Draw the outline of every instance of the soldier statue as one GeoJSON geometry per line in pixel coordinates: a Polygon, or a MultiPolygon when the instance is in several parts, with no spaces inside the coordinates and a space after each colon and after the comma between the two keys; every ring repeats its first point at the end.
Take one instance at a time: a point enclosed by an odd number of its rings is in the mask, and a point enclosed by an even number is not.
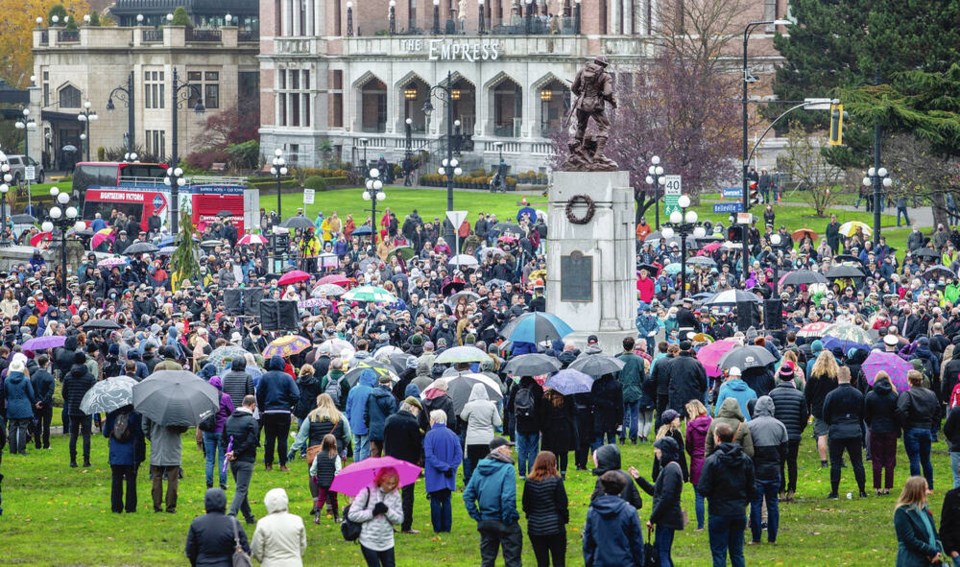
{"type": "Polygon", "coordinates": [[[573,139],[569,141],[570,156],[563,168],[569,170],[604,171],[617,169],[617,163],[605,156],[604,151],[609,136],[610,120],[605,111],[607,102],[615,109],[618,104],[614,96],[612,76],[605,70],[608,64],[606,56],[599,56],[578,72],[571,88],[573,93],[577,98],[572,108],[572,112],[576,119],[576,131],[573,139]],[[590,136],[585,134],[591,117],[596,128],[596,133],[590,136]]]}

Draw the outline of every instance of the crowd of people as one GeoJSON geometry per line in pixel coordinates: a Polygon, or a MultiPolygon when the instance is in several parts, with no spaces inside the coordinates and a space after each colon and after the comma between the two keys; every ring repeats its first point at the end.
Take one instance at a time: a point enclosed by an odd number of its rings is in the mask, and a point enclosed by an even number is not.
{"type": "MultiPolygon", "coordinates": [[[[121,375],[140,381],[160,370],[189,370],[219,390],[219,411],[194,432],[205,455],[206,513],[191,524],[185,551],[194,565],[226,564],[238,545],[266,564],[298,565],[309,538],[301,518],[290,514],[286,492],[273,489],[264,496],[267,517],[255,519],[248,490],[259,461],[266,471],[302,468],[312,501],[311,521],[358,525],[360,550],[367,565],[395,565],[396,532],[415,536],[414,502],[426,496],[434,533],[478,529],[481,564],[521,565],[523,516],[538,565],[564,565],[570,516],[565,479],[588,469],[597,477],[580,543],[586,565],[671,565],[674,538],[689,525],[681,497],[688,482],[693,493],[695,530],[708,530],[713,565],[744,565],[743,544],[777,543],[780,502],[797,499],[798,449],[811,436],[830,479],[830,493],[801,496],[840,498],[848,462],[860,497],[869,497],[863,451],[871,467],[874,497],[894,491],[897,445],[902,438],[911,474],[897,503],[898,565],[931,564],[960,555],[960,387],[960,305],[956,272],[960,234],[939,227],[929,236],[915,229],[902,263],[882,238],[875,247],[863,227],[843,231],[834,217],[820,236],[777,229],[772,207],[764,228],[746,227],[747,249],[715,233],[689,247],[691,270],[681,275],[678,241],[657,235],[644,219],[638,226],[637,332],[611,353],[593,336],[580,346],[558,337],[538,344],[510,339],[508,324],[545,310],[544,253],[548,240],[545,219],[531,208],[519,211],[516,223],[483,213],[458,228],[410,212],[401,222],[392,211],[360,224],[319,213],[312,227],[294,231],[280,271],[307,267],[311,278],[281,287],[272,267],[282,262],[264,245],[245,246],[228,220],[204,227],[204,251],[199,278],[172,283],[168,257],[133,253],[124,264],[83,256],[72,274],[61,274],[38,257],[1,276],[1,440],[15,456],[51,447],[50,431],[59,383],[70,467],[90,467],[93,430],[108,438],[112,512],[135,512],[140,465],[149,459],[152,510],[176,514],[186,427],[169,427],[142,416],[130,405],[104,415],[84,413],[80,401],[98,381],[121,375]],[[285,331],[265,331],[257,319],[226,314],[224,291],[240,287],[263,287],[265,297],[298,300],[299,324],[285,331]],[[397,467],[382,466],[359,494],[337,494],[337,479],[349,465],[386,457],[422,468],[423,484],[406,481],[397,467]],[[947,492],[938,532],[926,504],[935,487],[930,451],[942,436],[951,452],[953,489],[947,492]],[[591,357],[615,360],[616,369],[595,374],[585,390],[570,394],[550,387],[551,374],[575,368],[591,357]],[[769,364],[715,365],[703,359],[712,344],[724,340],[768,352],[769,364]],[[741,289],[751,303],[772,300],[780,325],[742,325],[742,303],[710,301],[718,293],[741,289]],[[651,443],[655,458],[649,474],[622,462],[620,446],[651,443]],[[866,360],[874,352],[891,354],[911,367],[903,376],[867,369],[866,360]],[[556,363],[554,369],[537,373],[508,371],[511,361],[538,352],[556,363]],[[334,281],[346,288],[379,286],[391,296],[385,301],[346,300],[334,281]],[[298,334],[310,345],[288,355],[264,355],[273,339],[298,334]],[[484,358],[466,363],[437,362],[444,352],[460,346],[474,347],[484,358]],[[23,343],[40,337],[63,337],[63,346],[30,350],[23,343]],[[791,283],[780,276],[800,272],[820,275],[826,283],[791,283]],[[825,323],[861,331],[862,341],[830,335],[825,323]],[[453,507],[463,505],[477,526],[453,526],[453,507]],[[337,256],[335,268],[308,262],[323,251],[337,256]],[[478,375],[465,391],[457,378],[478,375]],[[743,253],[749,254],[750,273],[742,274],[743,253]],[[653,498],[642,515],[642,492],[653,498]],[[249,543],[243,525],[257,526],[249,543]],[[834,267],[852,268],[834,278],[834,267]]],[[[97,220],[118,223],[118,241],[136,229],[138,241],[159,241],[164,235],[112,219],[97,220]]],[[[264,212],[264,226],[280,222],[264,212]]]]}

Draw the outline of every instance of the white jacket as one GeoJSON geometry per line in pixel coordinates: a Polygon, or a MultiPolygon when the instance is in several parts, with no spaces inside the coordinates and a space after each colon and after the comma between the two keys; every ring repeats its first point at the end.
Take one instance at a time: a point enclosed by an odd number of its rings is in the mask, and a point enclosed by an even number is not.
{"type": "Polygon", "coordinates": [[[266,494],[265,501],[268,515],[258,521],[251,545],[252,556],[261,562],[261,567],[303,567],[302,556],[307,546],[305,527],[302,518],[287,512],[287,494],[281,489],[273,489],[266,494]]]}
{"type": "Polygon", "coordinates": [[[490,400],[485,385],[477,383],[473,385],[468,403],[464,407],[460,414],[460,418],[467,422],[465,445],[487,445],[493,440],[495,428],[502,425],[502,420],[495,403],[490,400]]]}

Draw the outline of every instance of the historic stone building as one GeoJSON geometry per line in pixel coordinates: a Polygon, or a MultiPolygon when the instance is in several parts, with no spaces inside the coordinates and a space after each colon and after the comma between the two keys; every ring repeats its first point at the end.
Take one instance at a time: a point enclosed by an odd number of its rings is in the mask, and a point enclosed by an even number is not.
{"type": "Polygon", "coordinates": [[[134,140],[137,147],[157,159],[170,160],[173,148],[174,69],[179,81],[196,87],[179,89],[178,153],[181,158],[194,150],[194,140],[210,113],[235,111],[240,100],[256,102],[259,92],[258,38],[257,33],[228,26],[207,29],[166,26],[161,29],[141,26],[123,27],[38,28],[33,33],[34,81],[31,87],[31,107],[40,124],[30,142],[30,154],[40,161],[41,156],[56,168],[83,157],[85,140],[80,140],[86,126],[79,118],[85,111],[96,112],[97,119],[89,122],[91,159],[96,159],[98,148],[121,148],[127,146],[128,110],[126,94],[118,89],[127,89],[131,72],[133,77],[134,140]],[[204,115],[194,111],[201,98],[205,109],[204,115]],[[63,152],[69,146],[77,148],[78,152],[63,152]],[[113,110],[107,110],[113,93],[113,110]]]}
{"type": "MultiPolygon", "coordinates": [[[[427,149],[435,159],[445,151],[448,126],[446,103],[431,94],[452,94],[454,144],[462,150],[465,167],[488,166],[502,155],[517,169],[544,168],[552,148],[551,138],[564,127],[570,103],[569,85],[587,57],[604,54],[616,65],[632,65],[651,55],[657,27],[658,0],[480,0],[261,0],[261,144],[264,155],[272,155],[274,148],[283,148],[291,162],[312,166],[330,157],[356,162],[381,156],[398,162],[407,150],[427,149]],[[428,100],[434,111],[428,114],[423,111],[428,100]]],[[[772,69],[771,29],[760,26],[749,44],[755,72],[772,69]]],[[[786,0],[764,0],[742,22],[786,16],[786,0]]],[[[739,70],[739,41],[731,41],[731,67],[739,70]]]]}

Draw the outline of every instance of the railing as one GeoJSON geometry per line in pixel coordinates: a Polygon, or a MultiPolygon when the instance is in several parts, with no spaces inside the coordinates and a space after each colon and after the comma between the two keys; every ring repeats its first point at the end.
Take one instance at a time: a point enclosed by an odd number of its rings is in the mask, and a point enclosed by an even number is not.
{"type": "Polygon", "coordinates": [[[164,38],[163,30],[154,30],[144,30],[142,33],[142,41],[145,43],[162,43],[164,38]]]}
{"type": "Polygon", "coordinates": [[[259,42],[259,35],[258,31],[250,30],[240,30],[238,33],[238,42],[259,42]]]}
{"type": "Polygon", "coordinates": [[[222,35],[220,30],[216,29],[203,29],[187,28],[186,30],[185,37],[186,41],[203,42],[221,42],[222,35]]]}
{"type": "Polygon", "coordinates": [[[58,30],[57,35],[57,39],[58,43],[74,43],[80,41],[80,30],[58,30]]]}

